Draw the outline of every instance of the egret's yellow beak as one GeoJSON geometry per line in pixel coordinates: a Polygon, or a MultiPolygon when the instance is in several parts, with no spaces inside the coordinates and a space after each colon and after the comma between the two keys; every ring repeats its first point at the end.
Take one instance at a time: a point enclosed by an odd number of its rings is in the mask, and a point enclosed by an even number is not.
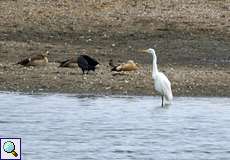
{"type": "Polygon", "coordinates": [[[146,50],[141,49],[143,50],[139,50],[139,52],[146,53],[148,53],[148,50],[144,49],[146,50]]]}

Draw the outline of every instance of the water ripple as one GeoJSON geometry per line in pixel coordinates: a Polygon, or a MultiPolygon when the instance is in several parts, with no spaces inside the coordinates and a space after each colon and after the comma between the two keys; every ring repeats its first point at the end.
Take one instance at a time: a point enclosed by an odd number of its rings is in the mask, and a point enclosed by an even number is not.
{"type": "Polygon", "coordinates": [[[107,96],[42,94],[32,95],[16,93],[10,93],[0,92],[1,103],[0,122],[1,137],[21,137],[23,144],[23,158],[36,160],[65,159],[85,159],[99,160],[118,159],[123,160],[127,159],[158,160],[189,160],[193,159],[200,160],[210,160],[229,159],[230,155],[230,130],[229,126],[230,118],[230,98],[206,97],[176,97],[173,104],[168,108],[164,108],[160,107],[160,97],[155,97],[107,96]]]}

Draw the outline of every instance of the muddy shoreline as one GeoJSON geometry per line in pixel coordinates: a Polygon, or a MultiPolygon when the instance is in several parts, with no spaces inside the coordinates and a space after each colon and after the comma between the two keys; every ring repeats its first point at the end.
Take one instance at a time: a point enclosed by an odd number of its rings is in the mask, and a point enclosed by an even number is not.
{"type": "Polygon", "coordinates": [[[37,36],[37,40],[34,40],[32,34],[24,32],[23,35],[31,36],[29,40],[23,38],[19,32],[11,38],[12,34],[5,34],[6,39],[0,41],[1,49],[0,72],[0,91],[14,91],[34,93],[39,92],[71,93],[84,94],[111,95],[156,95],[151,77],[152,61],[151,55],[144,55],[137,50],[150,47],[155,47],[157,53],[158,59],[159,70],[165,73],[169,78],[172,84],[172,88],[174,96],[230,96],[230,58],[229,51],[230,41],[226,41],[227,37],[221,38],[222,36],[213,38],[208,34],[186,34],[182,35],[177,32],[170,31],[170,35],[168,32],[158,33],[154,36],[149,36],[142,35],[114,37],[105,39],[97,34],[92,34],[83,36],[79,39],[75,39],[73,37],[61,36],[61,39],[48,39],[49,36],[37,36]],[[97,72],[82,76],[81,71],[76,65],[74,68],[59,68],[57,62],[72,57],[80,55],[81,54],[87,54],[97,59],[100,63],[100,67],[95,71],[97,72]],[[25,67],[14,64],[18,61],[29,56],[45,52],[50,51],[49,60],[50,63],[46,66],[34,67],[25,67]],[[116,63],[125,62],[130,59],[140,64],[141,68],[136,71],[115,74],[110,71],[109,59],[113,59],[116,63]],[[73,42],[69,41],[74,39],[73,42]]]}
{"type": "MultiPolygon", "coordinates": [[[[23,67],[12,64],[2,65],[0,67],[0,79],[1,83],[0,88],[1,91],[11,91],[33,93],[45,92],[64,93],[86,94],[105,95],[156,95],[153,89],[153,83],[151,77],[151,65],[141,67],[140,70],[126,73],[111,73],[109,65],[102,65],[96,70],[96,74],[92,72],[87,75],[82,75],[81,71],[78,67],[74,68],[58,68],[58,63],[51,63],[45,67],[23,67]]],[[[179,66],[177,67],[161,66],[161,70],[168,76],[172,83],[172,88],[174,96],[229,96],[230,93],[229,88],[229,80],[230,72],[226,70],[227,71],[218,69],[220,68],[212,69],[206,67],[196,66],[196,68],[192,67],[179,66]]]]}

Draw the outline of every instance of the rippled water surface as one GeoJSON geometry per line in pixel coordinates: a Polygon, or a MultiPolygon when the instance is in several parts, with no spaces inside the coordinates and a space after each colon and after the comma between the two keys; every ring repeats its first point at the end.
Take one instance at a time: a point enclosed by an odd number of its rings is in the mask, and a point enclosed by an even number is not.
{"type": "Polygon", "coordinates": [[[106,160],[117,159],[124,160],[128,159],[147,160],[230,160],[230,98],[205,98],[175,97],[173,105],[168,108],[160,108],[160,97],[105,97],[45,94],[43,95],[29,95],[14,93],[0,93],[0,137],[22,137],[22,151],[24,160],[49,160],[53,159],[58,160],[68,159],[97,160],[106,160]]]}

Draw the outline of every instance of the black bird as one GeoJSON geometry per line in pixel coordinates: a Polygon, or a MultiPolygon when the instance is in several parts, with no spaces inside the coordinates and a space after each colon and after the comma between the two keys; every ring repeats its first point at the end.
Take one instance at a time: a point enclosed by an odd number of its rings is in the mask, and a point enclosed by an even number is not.
{"type": "Polygon", "coordinates": [[[96,60],[92,58],[87,55],[80,55],[77,60],[77,63],[78,65],[81,69],[84,75],[85,71],[87,71],[87,73],[86,73],[87,75],[90,70],[95,71],[96,67],[96,65],[100,64],[96,61],[96,60]]]}

